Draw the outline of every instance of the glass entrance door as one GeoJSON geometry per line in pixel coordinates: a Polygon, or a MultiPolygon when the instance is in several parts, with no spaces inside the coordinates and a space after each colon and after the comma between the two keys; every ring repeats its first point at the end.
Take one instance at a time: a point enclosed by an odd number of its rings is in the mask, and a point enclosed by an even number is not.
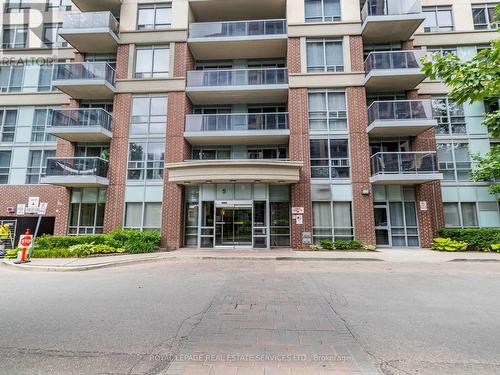
{"type": "Polygon", "coordinates": [[[386,205],[375,206],[374,209],[375,222],[376,242],[377,246],[390,246],[389,224],[388,217],[388,210],[386,205]]]}
{"type": "Polygon", "coordinates": [[[226,206],[224,207],[216,207],[216,216],[215,241],[215,246],[224,247],[252,247],[252,207],[244,207],[234,206],[232,207],[226,206]]]}

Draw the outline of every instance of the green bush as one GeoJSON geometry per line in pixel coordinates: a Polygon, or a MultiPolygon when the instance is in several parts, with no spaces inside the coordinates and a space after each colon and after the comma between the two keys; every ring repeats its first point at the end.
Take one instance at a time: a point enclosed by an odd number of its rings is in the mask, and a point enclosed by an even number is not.
{"type": "Polygon", "coordinates": [[[334,248],[334,242],[332,240],[328,239],[322,239],[324,240],[320,240],[320,246],[324,249],[329,250],[333,250],[334,248]]]}
{"type": "Polygon", "coordinates": [[[4,258],[5,256],[5,259],[17,259],[17,254],[19,250],[17,249],[11,249],[6,251],[4,258]]]}
{"type": "Polygon", "coordinates": [[[468,242],[468,250],[477,251],[486,251],[490,250],[492,245],[500,243],[500,229],[486,228],[473,228],[469,229],[453,228],[445,228],[440,231],[439,235],[443,238],[449,238],[456,241],[468,242]]]}
{"type": "Polygon", "coordinates": [[[500,253],[500,243],[496,244],[492,244],[491,247],[491,251],[495,252],[500,253]]]}
{"type": "Polygon", "coordinates": [[[466,251],[468,246],[467,242],[461,241],[456,241],[452,239],[448,238],[435,238],[433,239],[432,248],[433,250],[446,251],[454,252],[455,251],[466,251]]]}
{"type": "Polygon", "coordinates": [[[361,242],[354,240],[338,240],[334,242],[334,245],[335,249],[342,250],[348,250],[361,249],[363,246],[361,242]]]}
{"type": "Polygon", "coordinates": [[[71,252],[68,248],[59,248],[57,249],[34,249],[31,256],[33,258],[71,258],[76,256],[75,253],[71,252]]]}
{"type": "Polygon", "coordinates": [[[34,250],[39,251],[45,251],[38,254],[48,257],[54,252],[46,252],[49,250],[58,252],[61,249],[72,249],[69,253],[64,252],[60,257],[71,256],[84,256],[99,253],[107,254],[127,251],[131,253],[141,253],[152,252],[160,243],[160,234],[156,231],[116,230],[109,234],[103,235],[65,236],[43,236],[37,239],[35,245],[34,250]]]}

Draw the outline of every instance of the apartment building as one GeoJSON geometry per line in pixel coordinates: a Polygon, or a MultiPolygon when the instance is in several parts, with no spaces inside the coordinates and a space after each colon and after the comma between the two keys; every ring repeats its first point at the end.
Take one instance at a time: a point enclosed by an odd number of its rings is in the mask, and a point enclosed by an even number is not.
{"type": "Polygon", "coordinates": [[[118,227],[160,230],[165,247],[232,248],[301,247],[323,239],[352,239],[388,247],[427,247],[440,227],[500,227],[499,207],[495,197],[488,193],[486,184],[469,181],[473,153],[486,153],[493,141],[481,123],[484,112],[498,106],[498,100],[459,106],[447,97],[449,90],[439,81],[429,81],[421,71],[421,57],[428,52],[452,53],[467,60],[498,36],[492,16],[495,1],[481,0],[34,0],[0,1],[3,22],[0,76],[0,220],[16,221],[19,231],[34,226],[35,217],[17,212],[16,206],[34,196],[49,204],[40,229],[45,233],[78,235],[108,232],[118,227]]]}

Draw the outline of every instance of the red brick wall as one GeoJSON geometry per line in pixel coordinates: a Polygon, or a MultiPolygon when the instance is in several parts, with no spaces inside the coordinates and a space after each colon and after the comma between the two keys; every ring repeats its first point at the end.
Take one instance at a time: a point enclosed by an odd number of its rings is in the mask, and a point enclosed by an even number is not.
{"type": "Polygon", "coordinates": [[[109,185],[107,191],[106,206],[104,222],[104,231],[109,232],[123,225],[125,190],[128,153],[129,128],[131,104],[131,94],[117,94],[114,98],[114,102],[112,126],[113,137],[110,146],[110,159],[108,176],[109,180],[109,185]]]}
{"type": "Polygon", "coordinates": [[[119,79],[124,79],[128,78],[129,51],[129,46],[128,44],[118,45],[118,47],[116,59],[116,78],[119,79]]]}
{"type": "Polygon", "coordinates": [[[186,42],[177,42],[175,45],[175,49],[174,51],[175,55],[174,60],[174,77],[185,77],[187,71],[194,69],[195,63],[194,59],[190,51],[186,42]]]}
{"type": "Polygon", "coordinates": [[[367,244],[375,244],[375,232],[372,190],[370,180],[371,173],[370,164],[370,155],[369,140],[366,130],[368,122],[366,99],[366,95],[364,87],[348,87],[346,91],[347,95],[347,103],[349,123],[349,136],[351,159],[351,173],[353,192],[353,208],[355,232],[355,238],[360,241],[367,244]],[[362,195],[362,190],[368,190],[371,195],[362,195]]]}
{"type": "Polygon", "coordinates": [[[301,63],[300,42],[300,38],[296,37],[292,38],[288,38],[288,44],[287,65],[289,73],[301,73],[301,63]]]}
{"type": "Polygon", "coordinates": [[[303,224],[298,226],[293,219],[291,225],[291,242],[293,248],[302,248],[302,232],[312,232],[312,214],[311,191],[310,157],[309,148],[309,132],[308,109],[308,90],[304,88],[299,89],[290,89],[288,102],[290,135],[289,146],[289,159],[296,161],[302,161],[304,165],[300,172],[300,182],[291,186],[291,203],[292,207],[304,207],[303,224]]]}
{"type": "Polygon", "coordinates": [[[55,217],[55,222],[54,235],[66,235],[68,230],[69,205],[70,189],[49,185],[4,185],[0,187],[0,211],[3,216],[9,216],[16,217],[15,213],[9,215],[7,212],[7,207],[15,207],[19,204],[23,203],[28,204],[28,197],[33,196],[40,197],[40,202],[48,202],[47,217],[55,217]]]}
{"type": "Polygon", "coordinates": [[[352,72],[360,72],[364,71],[364,64],[363,47],[362,36],[351,35],[349,38],[350,45],[351,67],[352,72]]]}
{"type": "MultiPolygon", "coordinates": [[[[190,150],[190,146],[184,138],[184,126],[186,113],[191,113],[191,105],[189,100],[184,92],[171,92],[168,96],[167,138],[166,153],[166,163],[174,163],[181,162],[189,158],[190,150]]],[[[162,242],[163,246],[169,249],[175,249],[183,246],[184,198],[184,187],[168,181],[168,172],[165,170],[164,179],[164,185],[162,217],[162,242]]]]}

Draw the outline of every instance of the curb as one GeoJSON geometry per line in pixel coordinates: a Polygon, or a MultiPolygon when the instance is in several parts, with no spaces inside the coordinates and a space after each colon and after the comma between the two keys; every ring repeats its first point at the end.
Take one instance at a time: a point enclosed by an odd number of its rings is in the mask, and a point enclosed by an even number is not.
{"type": "Polygon", "coordinates": [[[450,262],[500,262],[500,259],[480,259],[476,258],[476,259],[456,258],[458,259],[454,259],[447,261],[450,262]]]}
{"type": "Polygon", "coordinates": [[[276,256],[262,257],[248,256],[244,257],[228,256],[195,256],[191,257],[187,256],[171,256],[173,257],[150,258],[135,259],[104,263],[100,264],[95,264],[80,266],[66,266],[22,265],[15,264],[7,261],[0,261],[0,266],[23,271],[58,272],[77,272],[100,269],[147,263],[159,262],[171,260],[191,260],[195,259],[204,260],[229,260],[233,261],[237,260],[266,261],[334,261],[338,262],[346,261],[351,262],[356,261],[367,262],[374,261],[381,262],[385,260],[374,258],[334,258],[324,257],[312,258],[285,256],[276,256]]]}

